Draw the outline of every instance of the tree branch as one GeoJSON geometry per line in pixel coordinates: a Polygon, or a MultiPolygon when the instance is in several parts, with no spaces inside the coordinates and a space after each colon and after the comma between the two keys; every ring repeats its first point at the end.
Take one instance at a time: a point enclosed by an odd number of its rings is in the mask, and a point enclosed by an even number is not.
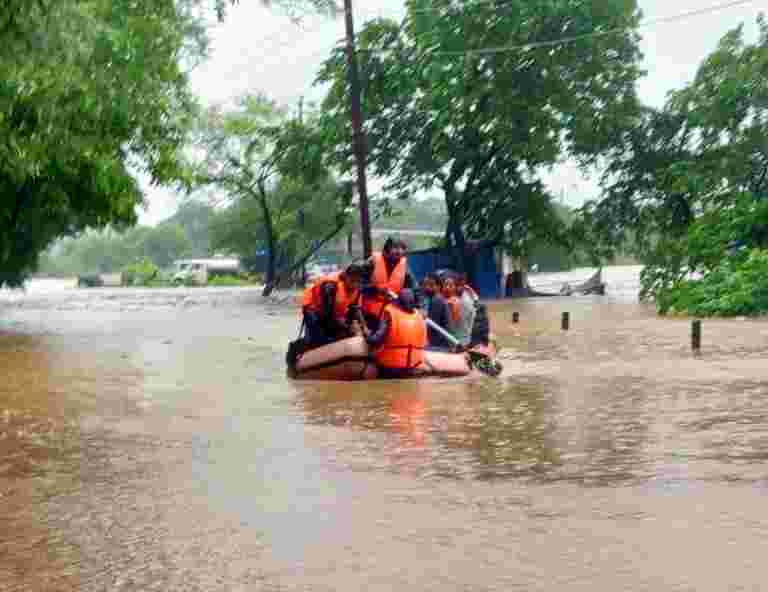
{"type": "Polygon", "coordinates": [[[294,262],[291,267],[276,274],[274,281],[265,285],[262,294],[265,297],[269,296],[277,285],[279,285],[282,279],[299,269],[321,248],[328,242],[334,238],[346,225],[346,216],[339,218],[335,227],[323,237],[309,248],[305,254],[294,262]]]}

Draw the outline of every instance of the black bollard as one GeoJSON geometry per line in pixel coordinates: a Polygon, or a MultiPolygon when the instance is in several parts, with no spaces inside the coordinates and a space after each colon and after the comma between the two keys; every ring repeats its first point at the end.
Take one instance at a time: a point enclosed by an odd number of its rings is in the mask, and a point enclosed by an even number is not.
{"type": "Polygon", "coordinates": [[[701,350],[701,320],[694,320],[692,322],[691,337],[692,349],[697,352],[701,350]]]}
{"type": "Polygon", "coordinates": [[[562,319],[561,324],[562,330],[566,331],[569,330],[569,325],[570,327],[569,320],[570,322],[569,312],[563,312],[562,315],[562,319]]]}
{"type": "Polygon", "coordinates": [[[519,321],[519,313],[517,312],[513,312],[512,315],[512,322],[514,323],[518,323],[519,321]]]}

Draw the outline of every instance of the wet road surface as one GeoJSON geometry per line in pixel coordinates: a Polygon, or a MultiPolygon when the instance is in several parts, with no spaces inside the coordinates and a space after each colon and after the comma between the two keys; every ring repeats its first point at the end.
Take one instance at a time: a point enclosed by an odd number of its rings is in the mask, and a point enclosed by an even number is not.
{"type": "Polygon", "coordinates": [[[0,294],[0,590],[268,590],[757,590],[765,588],[768,484],[768,324],[762,321],[704,321],[702,355],[690,354],[689,320],[658,320],[648,308],[632,303],[633,271],[608,269],[609,297],[536,299],[492,304],[493,328],[504,348],[506,373],[499,379],[343,384],[294,383],[284,377],[284,347],[296,330],[296,312],[283,305],[264,305],[252,290],[31,290],[26,294],[0,294]],[[560,331],[560,313],[571,313],[571,331],[560,331]],[[520,312],[521,323],[511,324],[511,311],[520,312]]]}

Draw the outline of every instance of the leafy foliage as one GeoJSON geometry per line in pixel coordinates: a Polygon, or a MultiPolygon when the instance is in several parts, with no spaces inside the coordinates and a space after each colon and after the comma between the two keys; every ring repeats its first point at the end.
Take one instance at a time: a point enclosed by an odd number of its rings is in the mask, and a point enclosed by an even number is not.
{"type": "Polygon", "coordinates": [[[76,239],[67,239],[42,256],[39,270],[44,273],[65,274],[74,274],[96,272],[105,273],[119,271],[124,267],[141,259],[146,259],[163,268],[167,267],[176,259],[190,254],[190,243],[182,226],[168,221],[155,227],[139,226],[120,234],[113,231],[88,233],[76,239]]]}
{"type": "Polygon", "coordinates": [[[190,2],[106,0],[72,0],[40,1],[12,0],[0,9],[0,193],[0,284],[18,285],[35,265],[39,254],[59,236],[73,234],[88,228],[131,225],[136,221],[135,209],[144,199],[130,170],[145,171],[156,184],[179,178],[179,154],[193,107],[181,61],[200,51],[201,31],[193,17],[190,2]]]}
{"type": "Polygon", "coordinates": [[[123,276],[125,284],[129,286],[148,286],[154,280],[159,277],[160,270],[149,258],[145,258],[125,267],[123,271],[123,276]]]}
{"type": "Polygon", "coordinates": [[[702,279],[684,279],[657,291],[657,299],[660,312],[685,313],[697,316],[741,316],[761,314],[768,311],[768,249],[752,249],[736,257],[724,260],[712,268],[702,279]]]}
{"type": "MultiPolygon", "coordinates": [[[[330,16],[335,16],[340,11],[335,0],[258,0],[263,6],[270,7],[274,7],[286,10],[294,18],[298,18],[303,14],[310,12],[316,12],[330,16]]],[[[214,0],[214,7],[219,19],[224,19],[228,5],[235,5],[239,4],[240,0],[214,0]]]]}
{"type": "Polygon", "coordinates": [[[351,187],[334,182],[324,161],[325,154],[322,131],[312,113],[304,120],[292,120],[271,101],[260,95],[247,95],[240,100],[236,109],[225,112],[218,109],[208,110],[200,124],[198,145],[203,155],[197,166],[197,181],[203,186],[213,186],[223,191],[233,203],[228,216],[214,230],[214,246],[224,247],[247,258],[263,248],[267,254],[266,292],[278,279],[278,271],[289,273],[303,260],[307,259],[320,244],[331,239],[345,227],[351,200],[351,187]]]}
{"type": "Polygon", "coordinates": [[[609,251],[631,231],[640,257],[646,265],[642,278],[643,297],[656,297],[661,310],[690,303],[691,310],[716,314],[757,309],[765,304],[757,295],[751,304],[745,301],[746,294],[759,294],[759,283],[751,290],[746,284],[761,259],[755,255],[747,263],[733,254],[737,247],[754,254],[768,247],[768,126],[768,24],[763,17],[758,18],[759,38],[754,44],[746,44],[740,27],[726,34],[715,51],[702,63],[692,84],[673,94],[662,111],[645,110],[626,134],[605,176],[606,190],[601,200],[584,208],[584,227],[593,242],[609,251]],[[740,276],[738,280],[723,282],[726,272],[740,276]],[[710,309],[699,301],[702,295],[712,298],[710,309]],[[691,275],[703,276],[703,280],[690,280],[691,275]]]}
{"type": "MultiPolygon", "coordinates": [[[[540,177],[542,171],[570,154],[588,165],[612,150],[627,118],[636,112],[635,81],[639,77],[637,35],[632,32],[639,16],[635,0],[606,1],[594,0],[579,4],[541,0],[513,0],[503,3],[457,3],[449,0],[409,1],[409,15],[402,24],[382,19],[366,25],[358,36],[363,84],[363,102],[370,148],[370,165],[374,173],[390,181],[388,189],[404,199],[417,190],[443,192],[450,222],[448,232],[454,245],[461,248],[465,236],[503,241],[512,251],[525,252],[533,240],[558,240],[561,227],[540,177]],[[526,49],[527,44],[614,28],[628,28],[628,34],[592,37],[573,43],[526,49]],[[514,46],[520,49],[491,53],[473,53],[475,49],[514,46]]],[[[339,48],[326,63],[318,80],[330,84],[325,129],[338,149],[336,158],[346,172],[352,169],[344,48],[339,48]]]]}
{"type": "Polygon", "coordinates": [[[207,257],[211,251],[210,226],[216,215],[214,208],[208,203],[195,200],[184,200],[179,206],[175,214],[166,220],[165,224],[177,224],[182,228],[189,246],[185,254],[191,257],[207,257]]]}
{"type": "Polygon", "coordinates": [[[222,276],[217,276],[210,279],[207,286],[218,287],[237,287],[253,285],[254,282],[248,280],[242,277],[238,277],[227,275],[222,276]]]}

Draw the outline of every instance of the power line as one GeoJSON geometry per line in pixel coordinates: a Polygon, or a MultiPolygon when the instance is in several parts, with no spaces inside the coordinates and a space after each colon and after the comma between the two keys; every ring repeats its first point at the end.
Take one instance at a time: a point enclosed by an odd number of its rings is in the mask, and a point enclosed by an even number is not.
{"type": "MultiPolygon", "coordinates": [[[[582,40],[630,32],[634,29],[630,27],[618,27],[604,31],[595,31],[588,33],[559,38],[554,40],[531,42],[525,44],[462,50],[438,50],[429,52],[428,56],[436,56],[487,55],[515,51],[529,51],[534,49],[564,45],[582,40]]],[[[736,0],[699,9],[695,9],[674,15],[646,20],[638,24],[636,28],[645,28],[656,25],[674,22],[731,8],[753,4],[755,0],[736,0]]],[[[359,51],[370,53],[388,53],[392,51],[388,49],[360,49],[359,51]]],[[[478,0],[479,5],[487,2],[478,0]]]]}
{"type": "MultiPolygon", "coordinates": [[[[433,53],[432,55],[494,54],[509,51],[527,51],[533,49],[563,45],[586,39],[612,35],[631,31],[626,27],[618,27],[607,31],[595,31],[590,33],[561,38],[556,40],[536,42],[514,46],[510,46],[472,50],[467,50],[463,52],[439,51],[433,53]]],[[[641,28],[678,21],[715,12],[720,10],[742,6],[754,3],[754,0],[737,0],[700,9],[695,9],[674,15],[652,19],[639,23],[637,28],[641,28]]]]}

